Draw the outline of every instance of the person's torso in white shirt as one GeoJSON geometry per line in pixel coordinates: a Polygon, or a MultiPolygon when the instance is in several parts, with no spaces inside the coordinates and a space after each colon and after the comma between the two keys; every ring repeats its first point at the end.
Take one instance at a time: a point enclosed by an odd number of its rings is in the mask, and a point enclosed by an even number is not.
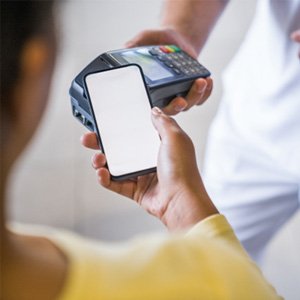
{"type": "Polygon", "coordinates": [[[300,46],[289,38],[291,33],[300,28],[300,0],[259,0],[253,22],[238,52],[224,74],[224,98],[220,108],[219,117],[215,122],[216,127],[225,121],[229,130],[233,130],[249,142],[260,148],[290,171],[300,176],[300,64],[298,53],[300,46]]]}

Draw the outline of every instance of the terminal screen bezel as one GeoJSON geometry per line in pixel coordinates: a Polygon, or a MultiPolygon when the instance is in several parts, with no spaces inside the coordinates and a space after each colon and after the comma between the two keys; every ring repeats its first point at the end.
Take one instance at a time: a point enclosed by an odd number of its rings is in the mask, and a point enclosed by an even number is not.
{"type": "MultiPolygon", "coordinates": [[[[195,79],[199,77],[200,76],[187,76],[183,74],[177,74],[167,67],[160,61],[157,59],[153,57],[157,63],[171,73],[174,76],[165,78],[158,80],[152,80],[144,73],[145,78],[147,83],[151,86],[159,86],[168,85],[172,83],[177,82],[195,79]]],[[[112,57],[114,61],[116,61],[117,64],[122,65],[130,64],[130,62],[126,61],[123,56],[122,53],[126,52],[129,50],[127,49],[125,50],[120,50],[108,53],[107,54],[111,57],[112,57]]],[[[134,48],[129,51],[134,51],[138,53],[134,48]]],[[[142,65],[139,66],[142,68],[142,65]]]]}

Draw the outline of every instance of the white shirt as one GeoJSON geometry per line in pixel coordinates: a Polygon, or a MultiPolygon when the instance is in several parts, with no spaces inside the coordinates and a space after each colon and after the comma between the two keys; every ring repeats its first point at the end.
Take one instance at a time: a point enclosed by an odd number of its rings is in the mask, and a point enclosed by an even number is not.
{"type": "MultiPolygon", "coordinates": [[[[249,143],[259,147],[290,172],[296,176],[300,176],[300,62],[298,57],[299,45],[290,39],[290,34],[300,28],[300,0],[259,0],[257,6],[256,13],[251,26],[238,52],[224,74],[224,100],[220,108],[220,115],[226,119],[217,118],[215,126],[221,125],[225,120],[229,129],[234,131],[249,143]]],[[[217,130],[224,130],[220,126],[217,130]]]]}

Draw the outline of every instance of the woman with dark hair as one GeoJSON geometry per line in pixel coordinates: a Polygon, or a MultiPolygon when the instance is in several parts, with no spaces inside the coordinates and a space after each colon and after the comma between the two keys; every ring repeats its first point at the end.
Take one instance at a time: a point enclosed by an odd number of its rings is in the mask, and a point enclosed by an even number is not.
{"type": "MultiPolygon", "coordinates": [[[[108,171],[104,168],[105,158],[102,154],[97,154],[94,160],[94,166],[98,171],[101,184],[134,199],[146,210],[160,219],[172,233],[168,236],[152,236],[116,246],[92,242],[66,232],[45,232],[38,234],[20,234],[7,229],[5,207],[6,203],[6,188],[11,168],[30,140],[38,125],[46,105],[55,58],[56,48],[52,12],[52,1],[1,1],[1,179],[0,226],[1,242],[0,246],[1,282],[0,298],[7,300],[23,299],[37,300],[59,299],[64,300],[89,299],[278,299],[276,292],[266,281],[261,273],[242,248],[225,218],[219,214],[206,192],[197,168],[194,150],[191,140],[181,129],[175,121],[156,108],[152,109],[152,121],[162,140],[158,161],[158,173],[139,177],[136,181],[119,184],[111,181],[108,171]]],[[[93,135],[86,135],[82,143],[91,148],[96,147],[93,135]]]]}

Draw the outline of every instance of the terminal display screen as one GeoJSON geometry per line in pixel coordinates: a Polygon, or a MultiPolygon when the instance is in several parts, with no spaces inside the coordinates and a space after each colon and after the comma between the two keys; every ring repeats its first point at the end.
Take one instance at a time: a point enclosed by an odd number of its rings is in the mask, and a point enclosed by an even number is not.
{"type": "Polygon", "coordinates": [[[128,62],[131,63],[135,63],[141,66],[145,75],[151,80],[154,81],[172,77],[175,76],[169,71],[165,68],[158,62],[149,54],[147,49],[140,49],[142,50],[134,51],[127,51],[121,54],[124,59],[128,62]]]}

